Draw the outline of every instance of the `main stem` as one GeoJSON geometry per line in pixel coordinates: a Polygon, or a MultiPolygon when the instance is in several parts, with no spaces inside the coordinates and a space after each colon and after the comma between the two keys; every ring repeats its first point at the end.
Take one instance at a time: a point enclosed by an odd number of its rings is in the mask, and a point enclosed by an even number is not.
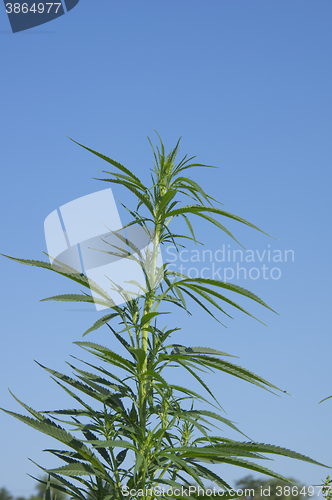
{"type": "MultiPolygon", "coordinates": [[[[146,421],[145,417],[146,411],[147,381],[144,376],[147,370],[148,342],[148,329],[151,322],[147,322],[141,332],[141,347],[145,353],[145,358],[141,368],[139,386],[139,399],[140,421],[142,430],[144,433],[146,421]]],[[[143,316],[150,313],[155,299],[155,289],[156,283],[155,283],[157,259],[159,248],[160,225],[157,224],[155,230],[153,245],[153,249],[152,262],[149,274],[151,290],[147,295],[145,301],[143,313],[143,316]]]]}
{"type": "MultiPolygon", "coordinates": [[[[146,437],[146,416],[147,396],[149,388],[148,378],[145,376],[148,368],[148,332],[150,321],[143,326],[141,333],[141,348],[144,350],[145,356],[139,375],[139,388],[138,395],[139,413],[141,432],[141,437],[144,448],[139,451],[148,458],[148,447],[146,437]]],[[[150,282],[148,287],[149,291],[146,296],[144,305],[143,316],[150,313],[155,299],[155,291],[157,286],[156,277],[157,260],[159,249],[159,244],[162,225],[160,222],[155,219],[155,223],[153,239],[153,249],[151,266],[147,271],[147,278],[150,282]]],[[[145,499],[146,481],[146,475],[145,468],[142,469],[142,485],[144,497],[145,499]]],[[[160,199],[163,197],[166,191],[166,187],[160,184],[160,199]]],[[[157,200],[155,208],[155,216],[158,217],[159,205],[160,201],[157,200]]]]}

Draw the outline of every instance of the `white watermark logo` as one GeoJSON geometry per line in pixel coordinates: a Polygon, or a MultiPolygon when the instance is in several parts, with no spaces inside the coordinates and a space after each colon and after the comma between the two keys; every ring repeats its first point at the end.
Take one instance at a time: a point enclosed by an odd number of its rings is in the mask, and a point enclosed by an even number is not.
{"type": "Polygon", "coordinates": [[[163,264],[158,242],[155,241],[153,232],[138,225],[123,228],[113,195],[110,188],[80,198],[70,202],[53,211],[45,220],[44,225],[46,243],[51,264],[61,266],[69,273],[87,276],[97,310],[120,304],[145,294],[148,286],[153,287],[162,280],[163,264]],[[151,254],[157,255],[155,267],[151,266],[151,254]],[[101,298],[109,302],[109,306],[101,304],[101,298]]]}

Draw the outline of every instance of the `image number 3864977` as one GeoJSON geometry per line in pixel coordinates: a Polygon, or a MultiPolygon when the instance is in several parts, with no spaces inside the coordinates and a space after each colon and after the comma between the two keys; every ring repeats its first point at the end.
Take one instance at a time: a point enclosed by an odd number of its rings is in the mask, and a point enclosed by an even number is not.
{"type": "Polygon", "coordinates": [[[10,2],[4,0],[6,12],[8,16],[12,31],[14,33],[30,29],[54,20],[73,9],[79,2],[79,0],[61,0],[57,2],[37,1],[38,2],[32,0],[24,1],[25,0],[10,2]]]}

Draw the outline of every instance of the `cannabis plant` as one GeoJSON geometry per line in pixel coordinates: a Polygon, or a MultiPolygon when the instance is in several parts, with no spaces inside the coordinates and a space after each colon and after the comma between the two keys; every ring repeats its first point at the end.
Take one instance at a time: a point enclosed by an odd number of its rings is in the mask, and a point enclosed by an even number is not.
{"type": "Polygon", "coordinates": [[[322,494],[325,500],[331,500],[332,498],[332,480],[329,474],[323,483],[322,488],[322,494]]]}
{"type": "Polygon", "coordinates": [[[131,219],[120,231],[109,232],[113,240],[103,239],[104,246],[94,250],[116,258],[134,260],[144,276],[144,283],[129,279],[126,285],[117,283],[111,275],[107,289],[66,263],[55,259],[52,263],[8,257],[19,263],[44,268],[71,279],[88,290],[82,293],[58,295],[44,300],[93,303],[109,308],[108,313],[96,321],[83,335],[102,327],[108,329],[110,336],[106,346],[89,341],[74,342],[93,357],[94,361],[79,360],[79,366],[69,364],[75,375],[67,375],[41,365],[76,403],[76,408],[36,411],[15,397],[31,417],[5,410],[9,414],[41,432],[53,437],[64,446],[46,450],[65,463],[57,468],[44,471],[57,481],[52,486],[78,500],[90,499],[107,500],[142,497],[150,500],[157,496],[156,488],[165,488],[168,496],[187,497],[189,486],[194,483],[203,488],[206,481],[222,490],[226,499],[231,487],[223,475],[222,464],[229,464],[284,480],[281,476],[256,462],[267,458],[264,454],[280,455],[318,464],[307,456],[277,446],[251,441],[224,415],[217,399],[200,374],[205,371],[223,372],[273,392],[279,389],[261,377],[231,362],[229,354],[212,348],[183,344],[185,332],[180,336],[178,327],[166,324],[164,316],[176,307],[188,315],[193,306],[216,318],[216,314],[230,316],[225,308],[235,308],[250,316],[249,312],[224,293],[240,295],[270,309],[259,297],[240,286],[214,279],[192,278],[172,270],[160,261],[160,247],[173,244],[178,250],[186,239],[198,244],[192,223],[195,216],[235,239],[231,233],[216,217],[231,219],[257,230],[256,226],[237,216],[227,212],[190,177],[184,175],[195,167],[209,168],[186,157],[177,162],[179,143],[166,155],[162,140],[155,150],[151,144],[154,156],[150,187],[145,186],[138,176],[116,161],[80,144],[84,148],[114,167],[102,181],[121,185],[138,199],[134,207],[125,207],[131,219]],[[204,391],[201,395],[190,388],[169,382],[166,370],[171,367],[178,367],[194,378],[204,391]],[[138,228],[150,243],[140,248],[130,236],[131,227],[138,228]],[[231,439],[214,430],[221,424],[239,432],[239,440],[231,439]],[[172,230],[174,221],[183,219],[185,235],[172,230]],[[126,355],[116,352],[115,341],[120,344],[126,355]],[[220,474],[211,470],[211,464],[219,464],[220,474]]]}

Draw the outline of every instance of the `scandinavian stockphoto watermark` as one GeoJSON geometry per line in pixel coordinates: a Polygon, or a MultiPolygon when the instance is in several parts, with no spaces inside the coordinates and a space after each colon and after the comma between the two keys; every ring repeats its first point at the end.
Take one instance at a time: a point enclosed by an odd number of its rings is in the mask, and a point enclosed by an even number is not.
{"type": "MultiPolygon", "coordinates": [[[[100,310],[124,303],[143,295],[160,284],[164,276],[163,260],[159,244],[152,229],[138,225],[124,226],[121,221],[111,187],[74,200],[53,211],[45,220],[44,226],[47,249],[50,262],[57,270],[86,281],[90,289],[96,309],[100,310]]],[[[178,251],[174,246],[167,246],[163,257],[169,270],[174,270],[191,278],[207,278],[226,282],[243,279],[256,280],[260,278],[266,280],[279,280],[282,274],[281,264],[294,262],[295,255],[293,250],[272,249],[269,244],[264,250],[254,250],[232,249],[230,245],[223,245],[216,250],[182,249],[178,251]]]]}
{"type": "Polygon", "coordinates": [[[147,288],[154,288],[163,279],[163,263],[158,241],[155,241],[153,230],[136,225],[123,227],[111,188],[73,200],[54,211],[45,219],[44,228],[48,254],[51,264],[77,278],[87,277],[97,311],[102,309],[127,302],[146,293],[147,288]]]}
{"type": "Polygon", "coordinates": [[[274,249],[269,244],[265,249],[259,250],[245,249],[233,249],[230,244],[226,245],[224,244],[215,250],[207,249],[194,249],[190,250],[184,249],[178,251],[172,246],[167,247],[164,257],[168,264],[168,269],[187,275],[191,278],[199,278],[219,280],[226,282],[234,280],[256,280],[260,279],[269,280],[279,280],[282,275],[281,265],[294,262],[295,258],[295,254],[294,250],[288,249],[286,250],[274,249]]]}
{"type": "MultiPolygon", "coordinates": [[[[247,499],[257,497],[259,498],[271,496],[272,490],[271,486],[262,486],[257,489],[251,488],[226,490],[214,487],[208,488],[203,488],[197,485],[191,485],[189,486],[173,487],[157,486],[153,488],[139,489],[134,489],[127,486],[123,487],[121,491],[123,496],[131,498],[149,497],[179,497],[183,498],[198,497],[222,497],[224,496],[237,498],[244,497],[247,499]]],[[[311,497],[315,495],[319,496],[322,492],[324,486],[299,486],[277,485],[275,488],[275,496],[280,497],[289,496],[302,498],[304,496],[311,497]]]]}
{"type": "Polygon", "coordinates": [[[49,22],[62,16],[74,8],[79,2],[79,0],[62,0],[55,2],[50,2],[46,0],[32,1],[34,0],[26,0],[12,1],[4,0],[4,4],[13,33],[15,33],[29,29],[49,22]]]}

